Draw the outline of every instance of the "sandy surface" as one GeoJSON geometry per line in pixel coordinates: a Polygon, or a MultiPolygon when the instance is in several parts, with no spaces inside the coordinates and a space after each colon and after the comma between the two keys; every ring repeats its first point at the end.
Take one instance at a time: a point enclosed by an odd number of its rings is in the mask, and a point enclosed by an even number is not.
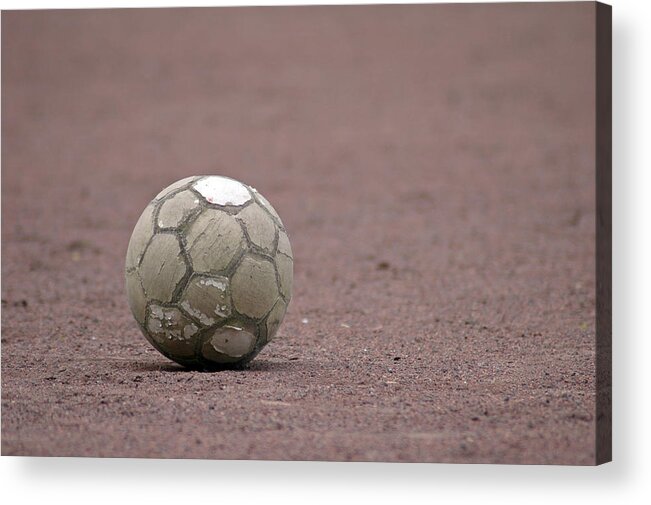
{"type": "Polygon", "coordinates": [[[23,12],[2,15],[2,455],[593,464],[594,460],[594,5],[588,3],[535,5],[23,12]],[[123,275],[125,251],[133,225],[147,202],[170,182],[194,174],[225,174],[255,186],[275,205],[289,231],[295,255],[294,297],[279,337],[245,370],[210,374],[185,371],[158,354],[141,335],[127,307],[123,275]]]}

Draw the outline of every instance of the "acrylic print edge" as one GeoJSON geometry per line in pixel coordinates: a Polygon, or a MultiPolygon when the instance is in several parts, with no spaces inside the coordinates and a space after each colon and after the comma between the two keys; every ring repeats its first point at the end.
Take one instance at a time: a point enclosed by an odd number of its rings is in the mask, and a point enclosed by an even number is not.
{"type": "Polygon", "coordinates": [[[596,278],[596,402],[595,463],[598,465],[612,461],[612,6],[596,2],[596,39],[595,43],[596,99],[596,154],[596,278]]]}

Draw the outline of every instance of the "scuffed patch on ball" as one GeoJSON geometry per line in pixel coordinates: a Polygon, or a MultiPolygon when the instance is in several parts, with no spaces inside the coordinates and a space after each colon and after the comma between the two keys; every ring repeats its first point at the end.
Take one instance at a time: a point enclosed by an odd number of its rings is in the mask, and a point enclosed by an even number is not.
{"type": "Polygon", "coordinates": [[[194,353],[195,339],[199,331],[199,327],[180,312],[177,308],[160,306],[153,303],[150,307],[146,327],[152,339],[168,352],[177,356],[184,357],[191,357],[194,353]]]}
{"type": "Polygon", "coordinates": [[[241,183],[232,179],[219,176],[206,176],[193,184],[194,189],[204,197],[207,202],[219,205],[228,205],[239,206],[244,204],[251,200],[251,195],[245,186],[241,183]]]}
{"type": "Polygon", "coordinates": [[[184,310],[191,316],[198,320],[203,326],[208,327],[230,316],[231,312],[231,307],[229,287],[229,281],[227,277],[213,276],[195,275],[189,282],[183,293],[180,302],[180,306],[184,310]]]}
{"type": "Polygon", "coordinates": [[[202,347],[202,353],[205,359],[219,363],[231,363],[236,361],[252,352],[257,338],[251,333],[245,329],[237,326],[225,326],[215,330],[213,334],[204,343],[202,347]]]}

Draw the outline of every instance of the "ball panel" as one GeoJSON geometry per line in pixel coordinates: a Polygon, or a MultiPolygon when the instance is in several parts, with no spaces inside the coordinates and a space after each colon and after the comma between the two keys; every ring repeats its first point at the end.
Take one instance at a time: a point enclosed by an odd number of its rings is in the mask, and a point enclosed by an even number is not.
{"type": "Polygon", "coordinates": [[[289,301],[291,297],[293,278],[293,260],[282,253],[277,253],[275,261],[279,276],[280,282],[280,291],[283,297],[288,301],[289,301]]]}
{"type": "Polygon", "coordinates": [[[253,351],[255,345],[256,339],[255,335],[243,328],[235,326],[224,326],[215,330],[204,343],[201,350],[204,358],[217,363],[232,363],[238,361],[253,351]]]}
{"type": "Polygon", "coordinates": [[[144,209],[137,222],[132,233],[128,246],[126,258],[126,269],[129,270],[137,267],[139,263],[146,247],[154,233],[153,215],[154,207],[151,203],[144,209]]]}
{"type": "Polygon", "coordinates": [[[280,230],[279,234],[278,245],[277,251],[291,258],[293,258],[292,250],[291,247],[288,236],[285,231],[280,230]]]}
{"type": "Polygon", "coordinates": [[[240,226],[233,216],[217,209],[205,209],[191,225],[186,235],[187,247],[194,271],[200,273],[220,273],[226,269],[236,257],[240,255],[245,249],[245,238],[240,226]]]}
{"type": "Polygon", "coordinates": [[[211,326],[229,317],[231,313],[231,305],[229,285],[229,280],[225,277],[215,276],[195,275],[189,281],[183,293],[179,302],[180,307],[206,327],[211,326]]]}
{"type": "Polygon", "coordinates": [[[159,200],[167,195],[172,192],[183,187],[184,186],[199,178],[196,176],[191,176],[177,181],[170,185],[165,188],[157,194],[154,200],[159,200]]]}
{"type": "Polygon", "coordinates": [[[237,217],[244,225],[251,242],[267,252],[271,254],[274,246],[276,231],[276,227],[271,217],[258,205],[254,204],[247,207],[238,213],[237,217]]]}
{"type": "Polygon", "coordinates": [[[152,304],[149,309],[146,327],[149,334],[153,340],[167,351],[170,355],[185,358],[189,358],[194,356],[194,350],[199,330],[198,326],[194,322],[190,320],[176,308],[172,307],[164,307],[156,304],[152,304]]]}
{"type": "Polygon", "coordinates": [[[260,193],[256,189],[252,188],[257,201],[259,202],[261,206],[265,209],[276,219],[277,219],[278,223],[282,226],[282,221],[280,217],[276,211],[267,199],[260,193]]]}
{"type": "Polygon", "coordinates": [[[233,304],[238,312],[254,319],[258,319],[267,314],[277,300],[279,294],[273,265],[270,261],[246,254],[233,275],[231,280],[233,304]]]}
{"type": "Polygon", "coordinates": [[[178,284],[185,275],[187,268],[178,239],[174,234],[162,233],[154,236],[146,250],[139,269],[143,287],[148,298],[164,302],[170,302],[178,284]]]}
{"type": "Polygon", "coordinates": [[[279,298],[269,314],[266,319],[267,338],[267,342],[272,340],[276,335],[278,329],[284,318],[287,308],[287,304],[283,300],[279,298]]]}
{"type": "Polygon", "coordinates": [[[184,190],[163,201],[160,209],[158,213],[158,218],[157,223],[160,228],[175,228],[183,224],[200,206],[200,200],[191,190],[184,190]]]}
{"type": "Polygon", "coordinates": [[[126,284],[128,303],[132,313],[137,322],[144,326],[145,322],[145,317],[147,300],[137,271],[133,270],[126,273],[126,284]]]}

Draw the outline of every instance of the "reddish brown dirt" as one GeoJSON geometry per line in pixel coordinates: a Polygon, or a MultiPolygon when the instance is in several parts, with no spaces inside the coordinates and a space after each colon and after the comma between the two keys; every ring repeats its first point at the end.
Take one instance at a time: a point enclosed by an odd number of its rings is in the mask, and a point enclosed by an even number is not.
{"type": "Polygon", "coordinates": [[[393,7],[7,12],[2,15],[2,454],[9,455],[593,464],[594,458],[594,4],[393,7]],[[226,174],[257,187],[275,205],[290,232],[296,260],[294,298],[280,334],[246,370],[210,374],[185,371],[154,351],[139,333],[126,304],[122,266],[131,229],[145,204],[167,183],[194,174],[226,174]]]}

